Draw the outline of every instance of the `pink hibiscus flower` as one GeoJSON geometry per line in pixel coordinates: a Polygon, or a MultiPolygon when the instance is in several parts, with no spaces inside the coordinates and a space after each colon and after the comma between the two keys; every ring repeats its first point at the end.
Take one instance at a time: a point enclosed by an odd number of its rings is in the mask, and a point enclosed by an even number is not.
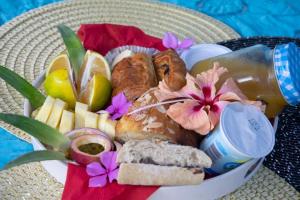
{"type": "Polygon", "coordinates": [[[235,101],[240,101],[246,103],[255,104],[259,106],[262,104],[257,102],[248,101],[246,97],[240,90],[232,78],[226,80],[221,87],[219,91],[216,91],[215,85],[218,81],[220,76],[227,71],[227,69],[219,66],[219,63],[214,63],[213,68],[196,76],[195,78],[188,74],[186,75],[187,83],[181,90],[173,92],[167,86],[164,81],[159,83],[159,89],[154,93],[160,102],[167,101],[171,99],[182,99],[180,101],[170,106],[167,111],[167,115],[179,124],[186,129],[193,130],[199,134],[206,135],[211,130],[212,130],[219,121],[221,112],[228,103],[235,101]]]}
{"type": "Polygon", "coordinates": [[[117,179],[119,168],[118,170],[118,165],[116,162],[117,152],[113,151],[108,151],[110,152],[103,152],[100,156],[100,162],[102,163],[97,162],[93,162],[87,165],[86,170],[87,174],[92,177],[89,180],[89,187],[102,187],[106,185],[107,183],[107,178],[111,184],[113,182],[112,181],[117,179]]]}

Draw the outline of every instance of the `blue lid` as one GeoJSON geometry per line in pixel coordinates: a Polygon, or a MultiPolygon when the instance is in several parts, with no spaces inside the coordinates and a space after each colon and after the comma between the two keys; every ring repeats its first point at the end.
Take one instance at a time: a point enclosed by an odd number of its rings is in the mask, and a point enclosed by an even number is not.
{"type": "Polygon", "coordinates": [[[289,43],[287,44],[279,45],[275,47],[274,52],[274,68],[277,80],[282,94],[287,102],[291,105],[297,105],[300,101],[300,51],[295,43],[289,43]]]}

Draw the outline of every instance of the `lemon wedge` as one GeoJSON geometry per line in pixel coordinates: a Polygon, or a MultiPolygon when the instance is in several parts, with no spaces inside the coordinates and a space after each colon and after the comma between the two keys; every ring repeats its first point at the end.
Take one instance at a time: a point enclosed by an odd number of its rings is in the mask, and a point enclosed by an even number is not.
{"type": "Polygon", "coordinates": [[[105,58],[101,55],[95,52],[88,50],[85,55],[83,64],[80,70],[78,84],[80,90],[84,89],[88,83],[91,78],[96,74],[100,74],[110,81],[111,79],[111,73],[109,65],[105,58]]]}
{"type": "Polygon", "coordinates": [[[52,72],[59,69],[70,69],[70,64],[69,59],[67,55],[67,54],[64,53],[54,58],[48,67],[46,71],[46,77],[52,72]]]}
{"type": "Polygon", "coordinates": [[[47,94],[55,98],[58,98],[66,102],[70,107],[70,108],[74,108],[76,100],[76,91],[74,86],[69,76],[69,73],[67,69],[57,69],[49,74],[46,78],[44,83],[44,87],[47,94]]]}
{"type": "Polygon", "coordinates": [[[110,81],[103,75],[101,74],[95,74],[92,78],[88,83],[86,87],[82,90],[80,94],[80,98],[81,102],[88,104],[90,110],[93,111],[97,111],[104,107],[108,102],[110,100],[111,94],[112,89],[110,81]]]}

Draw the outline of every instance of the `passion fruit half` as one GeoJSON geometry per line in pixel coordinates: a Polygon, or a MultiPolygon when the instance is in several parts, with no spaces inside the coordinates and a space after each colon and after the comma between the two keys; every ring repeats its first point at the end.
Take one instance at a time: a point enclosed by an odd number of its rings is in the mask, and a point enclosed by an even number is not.
{"type": "Polygon", "coordinates": [[[75,138],[71,143],[71,147],[70,151],[71,159],[75,160],[78,164],[86,165],[92,162],[98,162],[100,158],[100,154],[107,151],[111,151],[113,147],[112,143],[108,138],[98,134],[86,134],[75,138]]]}
{"type": "Polygon", "coordinates": [[[90,134],[97,134],[107,138],[110,142],[111,141],[110,137],[106,134],[97,129],[91,128],[77,128],[79,129],[75,129],[64,134],[70,139],[73,140],[78,137],[83,135],[90,134]]]}

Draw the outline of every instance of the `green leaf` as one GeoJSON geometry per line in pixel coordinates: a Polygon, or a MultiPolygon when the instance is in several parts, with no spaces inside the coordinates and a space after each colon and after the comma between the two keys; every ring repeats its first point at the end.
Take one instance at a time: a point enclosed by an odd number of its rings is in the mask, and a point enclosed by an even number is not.
{"type": "Polygon", "coordinates": [[[35,109],[39,107],[43,104],[45,100],[45,96],[36,88],[33,86],[27,81],[19,75],[16,73],[5,67],[0,65],[0,78],[1,78],[7,83],[10,85],[20,93],[26,98],[30,101],[32,107],[35,109]]]}
{"type": "Polygon", "coordinates": [[[67,159],[63,153],[57,151],[43,150],[41,151],[36,151],[25,154],[12,161],[5,165],[3,169],[7,169],[20,165],[32,162],[44,161],[49,160],[67,160],[67,159]]]}
{"type": "Polygon", "coordinates": [[[73,30],[66,26],[62,24],[58,26],[58,29],[62,37],[67,50],[69,59],[72,67],[74,71],[75,76],[75,80],[79,80],[78,79],[80,68],[83,62],[84,58],[86,52],[80,40],[77,36],[73,30]]]}
{"type": "Polygon", "coordinates": [[[19,115],[11,114],[0,113],[0,120],[1,120],[18,128],[19,128],[24,131],[33,136],[43,143],[62,150],[65,151],[69,146],[70,142],[69,138],[65,136],[59,132],[55,129],[39,121],[23,116],[19,115]]]}

